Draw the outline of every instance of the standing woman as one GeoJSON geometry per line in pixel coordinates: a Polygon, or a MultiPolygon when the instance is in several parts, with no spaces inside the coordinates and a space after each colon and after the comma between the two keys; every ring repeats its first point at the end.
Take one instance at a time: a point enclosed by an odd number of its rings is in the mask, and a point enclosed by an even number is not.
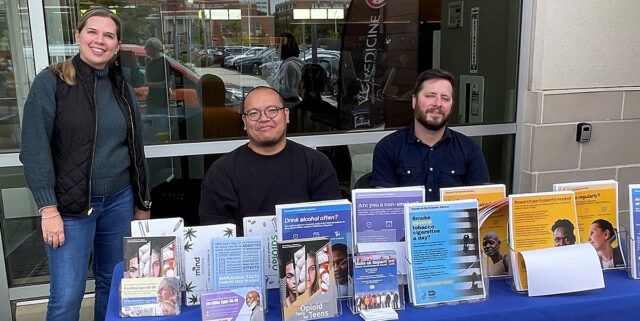
{"type": "Polygon", "coordinates": [[[130,220],[149,218],[149,213],[145,161],[140,126],[140,115],[132,88],[127,84],[116,66],[110,64],[120,48],[121,22],[111,11],[101,7],[88,10],[79,21],[75,36],[80,53],[69,60],[53,65],[38,74],[34,81],[25,104],[20,159],[24,165],[25,178],[39,208],[43,235],[49,262],[50,280],[50,295],[46,320],[78,320],[87,277],[87,268],[93,250],[93,271],[96,287],[94,320],[103,320],[105,316],[113,269],[122,258],[123,237],[130,234],[130,220]]]}

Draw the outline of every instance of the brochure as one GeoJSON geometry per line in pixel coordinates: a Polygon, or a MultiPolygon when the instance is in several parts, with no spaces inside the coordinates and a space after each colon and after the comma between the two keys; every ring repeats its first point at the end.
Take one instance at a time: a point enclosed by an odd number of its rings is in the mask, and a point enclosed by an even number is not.
{"type": "Polygon", "coordinates": [[[212,292],[211,283],[211,262],[210,251],[211,247],[210,242],[211,238],[217,237],[222,238],[231,238],[236,236],[236,226],[233,224],[220,224],[216,225],[188,227],[183,229],[184,248],[185,284],[185,305],[190,306],[200,304],[199,297],[202,293],[212,292]]]}
{"type": "Polygon", "coordinates": [[[509,268],[508,228],[509,213],[508,198],[505,197],[485,205],[484,207],[479,208],[481,245],[481,249],[488,258],[488,275],[491,277],[503,277],[509,275],[509,268]]]}
{"type": "Polygon", "coordinates": [[[625,267],[624,255],[618,240],[619,223],[618,216],[618,183],[614,180],[602,180],[600,181],[593,181],[569,183],[555,184],[553,186],[554,191],[573,191],[575,195],[577,222],[580,238],[580,243],[591,243],[598,253],[600,260],[603,269],[620,268],[625,267]]]}
{"type": "Polygon", "coordinates": [[[180,281],[177,277],[151,277],[147,278],[136,278],[122,279],[120,287],[120,317],[163,316],[176,315],[180,314],[180,304],[181,300],[180,281]]]}
{"type": "Polygon", "coordinates": [[[374,252],[362,252],[357,254],[354,258],[354,313],[370,310],[389,308],[397,310],[404,308],[404,302],[400,301],[400,295],[398,291],[397,262],[397,257],[394,251],[378,251],[374,252]]]}
{"type": "Polygon", "coordinates": [[[279,240],[294,240],[303,238],[322,237],[329,237],[332,245],[332,250],[336,264],[339,260],[340,264],[336,265],[335,277],[340,297],[349,297],[353,295],[352,262],[353,246],[351,216],[351,203],[347,200],[337,200],[333,201],[312,202],[276,205],[276,211],[279,240]]]}
{"type": "Polygon", "coordinates": [[[202,321],[234,320],[237,321],[263,321],[265,313],[263,307],[265,301],[260,296],[262,292],[260,288],[241,288],[231,291],[222,291],[211,293],[205,293],[201,295],[201,309],[202,321]]]}
{"type": "Polygon", "coordinates": [[[635,279],[640,279],[640,184],[629,184],[629,200],[630,236],[631,242],[628,242],[632,245],[629,252],[630,261],[629,264],[631,268],[631,277],[635,279]]]}
{"type": "Polygon", "coordinates": [[[446,201],[468,199],[478,199],[481,243],[481,249],[489,259],[488,275],[491,277],[501,277],[509,274],[507,237],[508,225],[508,200],[505,196],[506,192],[505,184],[491,184],[487,185],[468,186],[440,188],[440,201],[446,201]]]}
{"type": "Polygon", "coordinates": [[[506,189],[504,184],[491,184],[487,185],[467,186],[440,188],[440,201],[447,201],[469,199],[478,199],[478,208],[482,208],[495,201],[505,198],[506,194],[506,189]]]}
{"type": "Polygon", "coordinates": [[[131,236],[135,237],[154,236],[167,236],[172,235],[180,238],[184,225],[184,220],[178,216],[173,218],[139,220],[135,220],[131,221],[131,236]]]}
{"type": "Polygon", "coordinates": [[[180,275],[178,263],[178,243],[175,236],[149,236],[145,237],[125,237],[123,249],[124,257],[124,278],[135,278],[158,277],[166,276],[171,277],[175,277],[180,275]]]}
{"type": "Polygon", "coordinates": [[[278,277],[277,246],[278,237],[277,228],[277,221],[275,215],[269,215],[265,216],[261,216],[247,217],[243,218],[243,224],[244,236],[259,236],[264,238],[264,246],[265,274],[267,278],[267,289],[274,289],[279,287],[278,277]]]}
{"type": "Polygon", "coordinates": [[[427,306],[473,300],[481,300],[486,299],[486,294],[481,264],[478,237],[479,232],[477,210],[477,199],[440,202],[433,202],[404,205],[407,246],[409,293],[411,301],[415,306],[427,306]]]}
{"type": "Polygon", "coordinates": [[[280,300],[282,308],[283,320],[287,321],[310,320],[337,317],[340,313],[340,307],[334,273],[332,252],[330,239],[326,237],[282,241],[278,243],[278,251],[280,278],[280,300]]]}
{"type": "MultiPolygon", "coordinates": [[[[212,271],[213,291],[231,290],[239,288],[248,287],[265,289],[265,284],[263,268],[263,239],[260,237],[242,237],[238,238],[214,238],[211,240],[212,262],[212,271]]],[[[263,297],[267,290],[263,290],[263,297]]]]}
{"type": "Polygon", "coordinates": [[[392,250],[396,252],[398,259],[398,274],[407,274],[406,259],[406,250],[405,237],[404,204],[425,202],[425,193],[424,186],[415,186],[413,187],[383,188],[375,189],[357,189],[352,191],[354,230],[355,241],[359,252],[364,252],[382,250],[392,250]]]}
{"type": "Polygon", "coordinates": [[[513,273],[515,287],[517,291],[524,291],[528,289],[525,265],[522,256],[519,252],[574,244],[579,240],[578,230],[573,228],[578,225],[575,209],[575,200],[573,191],[558,192],[519,194],[509,196],[509,242],[512,246],[513,251],[510,251],[510,263],[513,273]],[[576,234],[570,233],[574,230],[576,234]]]}
{"type": "MultiPolygon", "coordinates": [[[[182,234],[184,227],[184,220],[180,217],[175,217],[171,218],[154,219],[140,220],[134,220],[130,222],[131,230],[131,237],[164,236],[175,236],[176,240],[175,263],[180,274],[177,274],[182,282],[185,280],[185,274],[186,270],[182,258],[184,257],[183,248],[184,243],[182,234]]],[[[185,285],[181,283],[181,289],[185,290],[185,285]]],[[[127,263],[125,259],[125,271],[127,271],[127,263]]]]}

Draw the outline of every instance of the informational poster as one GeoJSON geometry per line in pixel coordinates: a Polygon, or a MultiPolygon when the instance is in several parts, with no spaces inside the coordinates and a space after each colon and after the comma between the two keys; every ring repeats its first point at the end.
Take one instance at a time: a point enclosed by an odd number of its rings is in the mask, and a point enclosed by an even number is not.
{"type": "Polygon", "coordinates": [[[416,186],[412,187],[385,188],[373,189],[357,189],[352,191],[355,239],[360,252],[383,250],[392,250],[396,252],[399,258],[398,263],[399,274],[406,274],[406,250],[405,239],[404,204],[424,202],[425,198],[424,186],[416,186]]]}
{"type": "Polygon", "coordinates": [[[488,185],[467,186],[440,188],[440,201],[446,201],[468,199],[478,199],[480,230],[480,236],[481,250],[489,257],[489,276],[503,276],[508,275],[508,248],[506,240],[508,227],[508,211],[506,195],[506,189],[504,184],[492,184],[488,185]]]}
{"type": "Polygon", "coordinates": [[[526,275],[526,268],[522,257],[519,252],[565,245],[575,244],[576,238],[565,234],[560,239],[573,242],[556,242],[558,228],[577,225],[574,194],[572,191],[560,192],[518,194],[509,196],[509,242],[514,250],[510,252],[510,262],[513,272],[515,288],[519,291],[524,291],[528,288],[526,275]]]}
{"type": "Polygon", "coordinates": [[[262,254],[263,240],[261,237],[242,237],[240,238],[213,238],[211,242],[212,260],[213,264],[211,265],[212,271],[213,291],[232,290],[247,287],[258,288],[263,289],[263,298],[266,291],[264,273],[263,252],[262,254]]]}
{"type": "Polygon", "coordinates": [[[435,305],[445,303],[454,303],[461,300],[480,300],[486,298],[478,241],[478,231],[477,200],[459,200],[461,201],[435,202],[405,205],[405,215],[406,235],[408,248],[407,253],[409,261],[409,295],[414,305],[421,306],[435,305]]]}
{"type": "Polygon", "coordinates": [[[631,268],[631,274],[633,278],[638,279],[640,278],[640,184],[629,184],[629,193],[630,229],[631,227],[630,236],[632,242],[629,243],[633,245],[629,260],[629,264],[631,268]]]}
{"type": "Polygon", "coordinates": [[[264,238],[264,243],[265,274],[267,278],[267,289],[273,289],[278,288],[278,278],[277,247],[278,237],[276,215],[268,215],[266,216],[255,216],[243,218],[243,227],[245,236],[260,236],[264,238]]]}
{"type": "Polygon", "coordinates": [[[210,247],[211,247],[210,240],[215,237],[220,237],[235,238],[236,234],[236,225],[228,223],[224,224],[189,227],[185,227],[183,231],[184,253],[183,257],[185,269],[185,305],[190,306],[200,304],[200,294],[212,292],[212,284],[210,283],[212,270],[211,266],[210,247]]]}
{"type": "Polygon", "coordinates": [[[230,291],[222,291],[203,294],[201,297],[201,309],[202,321],[230,320],[239,321],[253,321],[264,320],[264,312],[263,305],[267,301],[259,296],[261,292],[260,288],[241,288],[230,291]]]}
{"type": "Polygon", "coordinates": [[[340,312],[338,307],[339,302],[334,271],[332,248],[329,238],[325,237],[290,240],[278,242],[278,250],[280,278],[280,302],[284,321],[310,320],[336,317],[340,312]]]}
{"type": "Polygon", "coordinates": [[[377,251],[375,252],[362,252],[355,256],[354,261],[354,285],[355,289],[354,304],[354,310],[356,313],[368,310],[390,308],[398,310],[404,308],[404,302],[401,302],[398,288],[397,265],[397,259],[394,251],[377,251]]]}
{"type": "Polygon", "coordinates": [[[577,228],[581,243],[589,242],[595,247],[600,259],[603,269],[620,268],[625,267],[624,255],[622,255],[622,248],[619,243],[618,234],[619,229],[618,212],[618,183],[614,180],[602,180],[600,181],[591,181],[570,183],[554,184],[553,187],[555,191],[571,191],[575,192],[576,211],[578,222],[577,228]]]}
{"type": "Polygon", "coordinates": [[[352,277],[352,272],[349,267],[352,266],[353,245],[351,213],[351,204],[347,199],[341,200],[276,205],[276,215],[279,240],[294,240],[306,238],[329,237],[334,252],[337,259],[346,259],[345,263],[338,266],[336,278],[338,284],[340,297],[349,297],[353,296],[352,277]]]}

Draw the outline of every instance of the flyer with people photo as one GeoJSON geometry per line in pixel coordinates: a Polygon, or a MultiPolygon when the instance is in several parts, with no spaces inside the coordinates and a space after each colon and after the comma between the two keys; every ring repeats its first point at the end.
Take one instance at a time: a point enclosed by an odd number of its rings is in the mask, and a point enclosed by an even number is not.
{"type": "Polygon", "coordinates": [[[323,319],[341,315],[333,264],[332,246],[328,237],[289,240],[278,242],[278,251],[280,278],[280,299],[282,310],[283,320],[289,321],[323,319]]]}
{"type": "Polygon", "coordinates": [[[278,232],[279,240],[295,240],[304,238],[329,237],[336,262],[336,278],[340,298],[353,296],[352,266],[353,252],[353,245],[351,215],[351,204],[347,199],[343,200],[312,202],[276,205],[276,214],[278,225],[278,232]]]}
{"type": "Polygon", "coordinates": [[[597,251],[603,269],[624,268],[625,264],[624,256],[622,253],[622,247],[619,242],[618,197],[618,183],[614,180],[602,180],[600,181],[591,181],[570,183],[554,184],[553,187],[554,191],[573,191],[575,194],[577,221],[580,238],[580,243],[591,243],[597,251]]]}
{"type": "Polygon", "coordinates": [[[575,212],[575,200],[573,191],[566,191],[562,192],[556,192],[521,194],[509,195],[509,242],[514,250],[509,252],[514,279],[514,285],[517,291],[524,291],[528,289],[526,269],[521,251],[534,250],[574,244],[579,237],[577,228],[577,220],[575,212]]]}

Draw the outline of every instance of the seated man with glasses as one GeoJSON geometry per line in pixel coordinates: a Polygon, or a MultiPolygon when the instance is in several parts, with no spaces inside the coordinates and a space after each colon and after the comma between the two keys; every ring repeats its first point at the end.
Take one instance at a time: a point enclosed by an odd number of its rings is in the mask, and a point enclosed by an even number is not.
{"type": "Polygon", "coordinates": [[[277,91],[267,87],[256,87],[247,94],[244,103],[243,121],[250,143],[241,146],[217,160],[208,170],[203,181],[199,213],[201,224],[206,225],[211,224],[232,223],[236,224],[238,233],[242,232],[242,217],[275,214],[275,204],[338,199],[341,197],[336,173],[327,157],[315,150],[286,139],[286,130],[289,119],[289,110],[283,107],[283,100],[277,91]]]}

